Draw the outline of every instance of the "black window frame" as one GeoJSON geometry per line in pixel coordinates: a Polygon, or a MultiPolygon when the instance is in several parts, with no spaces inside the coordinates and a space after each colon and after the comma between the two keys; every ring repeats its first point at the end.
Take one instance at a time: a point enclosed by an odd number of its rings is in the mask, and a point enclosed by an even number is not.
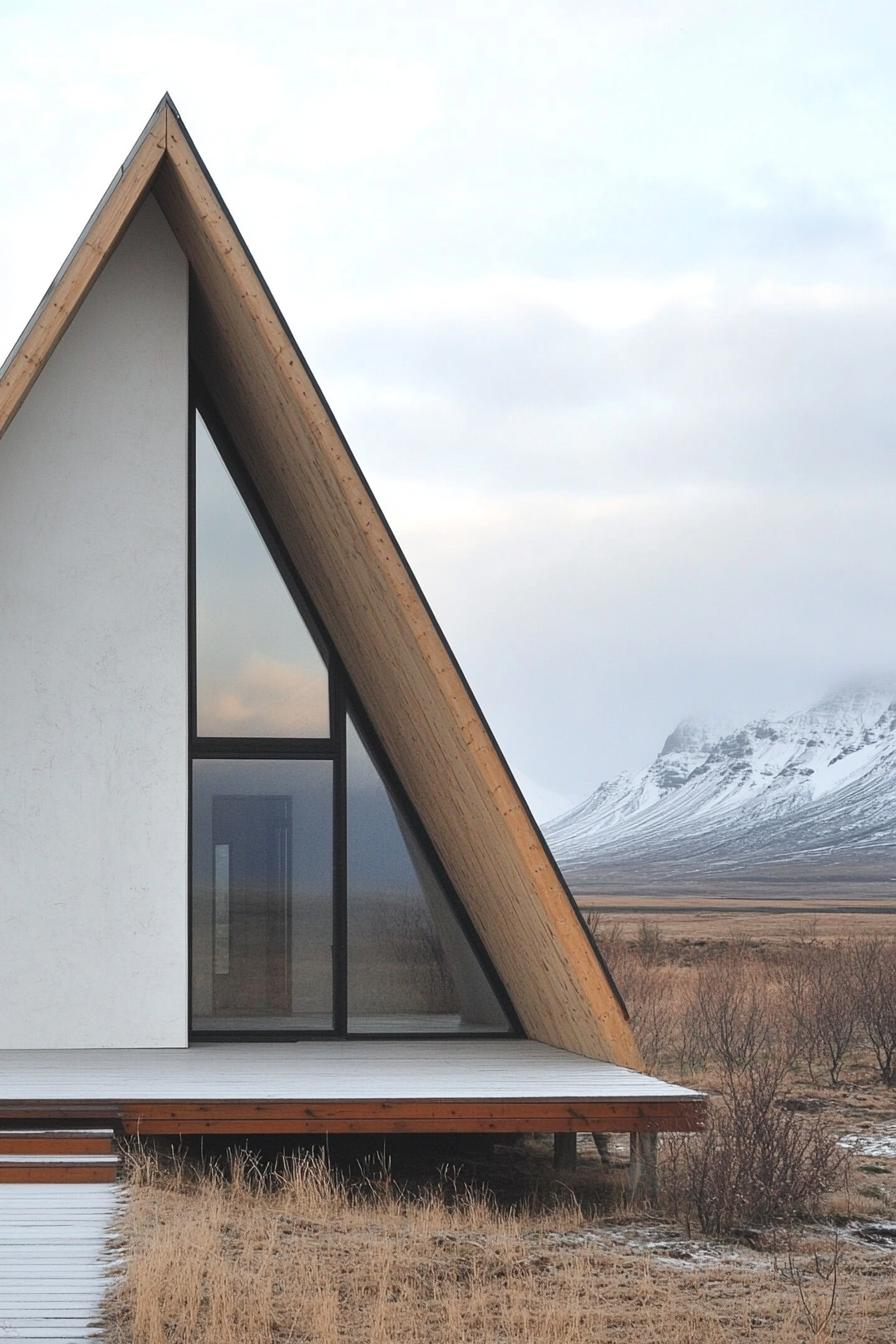
{"type": "Polygon", "coordinates": [[[189,374],[188,497],[188,701],[189,729],[188,774],[189,839],[188,844],[188,1039],[192,1042],[332,1040],[480,1040],[518,1038],[524,1035],[518,1015],[408,795],[387,756],[331,642],[296,569],[195,364],[191,360],[189,374]],[[333,1025],[329,1030],[299,1031],[295,1029],[219,1031],[193,1029],[193,762],[205,759],[262,760],[330,760],[333,766],[332,957],[333,1025]],[[349,712],[384,784],[401,809],[507,1021],[507,1030],[455,1032],[351,1032],[348,1028],[348,905],[346,716],[349,712]],[[197,728],[196,589],[196,417],[201,416],[228,471],[329,671],[330,736],[325,738],[199,737],[197,728]]]}

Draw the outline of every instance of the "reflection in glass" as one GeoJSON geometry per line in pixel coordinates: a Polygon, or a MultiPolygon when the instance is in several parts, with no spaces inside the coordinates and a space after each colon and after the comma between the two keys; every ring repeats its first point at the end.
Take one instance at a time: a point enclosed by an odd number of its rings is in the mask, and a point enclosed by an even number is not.
{"type": "Polygon", "coordinates": [[[348,1027],[350,1032],[444,1033],[509,1031],[509,1024],[446,895],[416,837],[389,792],[349,716],[347,726],[348,1027]]]}
{"type": "Polygon", "coordinates": [[[229,975],[230,929],[229,904],[230,882],[230,843],[215,843],[214,848],[214,969],[216,975],[229,975]]]}
{"type": "Polygon", "coordinates": [[[312,1031],[332,1029],[332,762],[324,760],[202,760],[193,764],[192,1026],[196,1031],[312,1031]]]}
{"type": "Polygon", "coordinates": [[[329,735],[328,671],[315,643],[200,415],[196,416],[195,496],[197,733],[204,737],[325,737],[329,735]]]}

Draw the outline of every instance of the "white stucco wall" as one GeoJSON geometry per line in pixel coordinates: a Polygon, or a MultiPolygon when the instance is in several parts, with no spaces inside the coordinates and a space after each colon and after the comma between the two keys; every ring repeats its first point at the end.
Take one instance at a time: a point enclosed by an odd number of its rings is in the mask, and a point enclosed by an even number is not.
{"type": "Polygon", "coordinates": [[[187,264],[154,199],[148,198],[0,444],[0,1047],[181,1046],[187,1042],[187,264]]]}

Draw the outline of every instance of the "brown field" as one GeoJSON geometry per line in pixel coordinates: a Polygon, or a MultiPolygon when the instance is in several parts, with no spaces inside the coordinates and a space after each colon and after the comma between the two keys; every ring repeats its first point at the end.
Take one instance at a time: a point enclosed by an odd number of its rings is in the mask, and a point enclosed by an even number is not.
{"type": "Polygon", "coordinates": [[[854,907],[880,907],[896,913],[896,865],[892,854],[882,854],[873,860],[799,860],[762,866],[720,869],[710,875],[705,872],[687,873],[684,862],[642,861],[635,867],[630,861],[618,866],[596,864],[588,880],[573,877],[574,890],[581,903],[640,900],[681,904],[689,902],[711,904],[718,901],[756,906],[775,906],[781,903],[798,903],[807,908],[850,910],[854,907]]]}
{"type": "Polygon", "coordinates": [[[628,1001],[649,1068],[716,1092],[711,1139],[672,1139],[661,1147],[661,1194],[656,1208],[626,1205],[624,1140],[612,1140],[609,1164],[600,1162],[590,1136],[580,1136],[577,1172],[555,1174],[545,1136],[459,1149],[456,1140],[392,1141],[389,1158],[348,1148],[273,1155],[273,1165],[239,1156],[216,1167],[138,1149],[130,1156],[131,1194],[121,1226],[126,1268],[108,1304],[108,1339],[117,1344],[576,1344],[725,1344],[729,1341],[796,1344],[829,1339],[857,1344],[889,1344],[896,1336],[896,1089],[885,1085],[866,1029],[868,948],[893,967],[893,914],[646,910],[642,899],[618,915],[598,914],[595,930],[628,1001]],[[849,1134],[880,1152],[846,1150],[834,1141],[849,1134]],[[742,1187],[741,1204],[727,1198],[742,1187]]]}
{"type": "Polygon", "coordinates": [[[748,940],[760,943],[779,942],[812,935],[828,940],[859,936],[896,936],[896,900],[858,900],[833,904],[794,899],[762,900],[730,899],[697,895],[672,899],[662,896],[626,895],[607,896],[580,892],[576,898],[584,914],[597,916],[601,922],[617,924],[627,937],[634,938],[643,920],[647,920],[658,928],[663,936],[680,940],[717,942],[735,940],[748,940]]]}

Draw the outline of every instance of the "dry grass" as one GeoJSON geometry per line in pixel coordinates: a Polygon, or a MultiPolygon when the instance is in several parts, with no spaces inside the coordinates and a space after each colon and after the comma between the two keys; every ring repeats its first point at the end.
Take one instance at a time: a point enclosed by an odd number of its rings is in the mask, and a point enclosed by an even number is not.
{"type": "MultiPolygon", "coordinates": [[[[131,1163],[131,1196],[122,1225],[127,1265],[110,1307],[109,1339],[115,1344],[544,1344],[724,1344],[735,1340],[798,1344],[827,1339],[860,1344],[889,1344],[896,1336],[896,1254],[861,1242],[857,1225],[862,1218],[893,1219],[896,1208],[896,1159],[855,1159],[843,1163],[834,1187],[821,1199],[786,1196],[792,1210],[749,1244],[688,1241],[681,1228],[695,1222],[694,1171],[706,1189],[703,1167],[682,1167],[682,1148],[672,1140],[665,1146],[667,1221],[624,1209],[622,1166],[607,1171],[592,1151],[565,1186],[554,1182],[547,1142],[531,1139],[472,1170],[485,1193],[473,1193],[446,1179],[433,1183],[436,1162],[425,1164],[423,1181],[405,1190],[387,1176],[346,1178],[314,1158],[286,1159],[273,1175],[240,1160],[228,1176],[157,1162],[150,1151],[137,1151],[131,1163]],[[818,1221],[792,1224],[793,1213],[815,1205],[818,1221]]],[[[645,1055],[657,1071],[722,1092],[773,1077],[777,1089],[767,1108],[766,1129],[809,1135],[815,1123],[835,1134],[880,1128],[896,1119],[896,1092],[885,1085],[858,1022],[832,1082],[817,1005],[828,1006],[826,996],[792,989],[800,967],[827,967],[836,932],[802,921],[784,938],[776,916],[773,935],[718,939],[666,935],[654,925],[600,922],[599,939],[626,993],[645,1055]]],[[[704,1226],[736,1225],[742,1214],[719,1220],[716,1199],[704,1226]]],[[[748,1184],[765,1179],[763,1166],[747,1165],[748,1184]]],[[[731,1149],[737,1156],[758,1146],[748,1138],[731,1149]]],[[[777,1172],[780,1143],[771,1144],[777,1172]]]]}
{"type": "Polygon", "coordinates": [[[825,1237],[817,1265],[810,1241],[793,1258],[750,1249],[742,1260],[711,1258],[707,1264],[653,1254],[637,1245],[638,1225],[631,1226],[632,1246],[619,1245],[619,1229],[588,1219],[580,1204],[568,1198],[555,1207],[501,1209],[486,1196],[452,1188],[405,1195],[388,1178],[349,1185],[314,1157],[291,1161],[276,1179],[263,1180],[242,1162],[229,1179],[162,1171],[153,1161],[138,1158],[123,1232],[131,1250],[126,1272],[113,1304],[109,1338],[117,1344],[358,1344],[611,1344],[726,1344],[730,1341],[774,1341],[781,1344],[830,1339],[869,1344],[892,1339],[892,1256],[850,1248],[838,1251],[838,1282],[831,1318],[831,1242],[825,1237]]]}

